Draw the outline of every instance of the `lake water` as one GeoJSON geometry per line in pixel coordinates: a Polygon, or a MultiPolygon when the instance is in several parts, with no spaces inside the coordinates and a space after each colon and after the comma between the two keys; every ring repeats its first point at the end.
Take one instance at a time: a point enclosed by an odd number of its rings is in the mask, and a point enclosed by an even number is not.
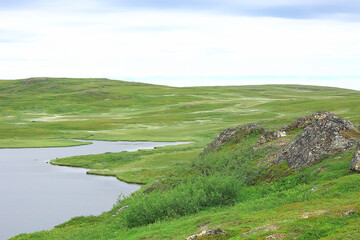
{"type": "Polygon", "coordinates": [[[21,233],[52,229],[56,225],[64,222],[76,216],[98,215],[105,211],[110,210],[120,194],[129,195],[141,187],[135,184],[129,184],[119,181],[113,177],[96,176],[86,174],[87,169],[57,166],[46,163],[52,159],[79,155],[98,154],[108,152],[135,151],[139,149],[152,149],[156,147],[181,144],[174,142],[125,142],[91,141],[92,145],[87,145],[71,147],[43,148],[5,149],[0,149],[0,240],[7,239],[21,233]]]}

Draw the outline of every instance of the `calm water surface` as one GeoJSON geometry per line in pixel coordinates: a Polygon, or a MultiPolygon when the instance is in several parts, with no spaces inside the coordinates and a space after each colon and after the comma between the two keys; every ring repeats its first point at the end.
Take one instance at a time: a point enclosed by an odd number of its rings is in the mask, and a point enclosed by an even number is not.
{"type": "Polygon", "coordinates": [[[79,155],[98,154],[108,152],[135,151],[139,149],[151,149],[155,147],[180,144],[181,143],[157,142],[116,142],[92,141],[93,144],[73,147],[43,148],[11,149],[0,149],[0,240],[7,239],[21,233],[52,229],[56,225],[66,221],[75,216],[86,215],[97,215],[105,211],[110,210],[120,194],[128,195],[141,187],[137,185],[120,182],[116,178],[90,175],[86,175],[86,169],[55,166],[45,163],[52,159],[79,155]]]}

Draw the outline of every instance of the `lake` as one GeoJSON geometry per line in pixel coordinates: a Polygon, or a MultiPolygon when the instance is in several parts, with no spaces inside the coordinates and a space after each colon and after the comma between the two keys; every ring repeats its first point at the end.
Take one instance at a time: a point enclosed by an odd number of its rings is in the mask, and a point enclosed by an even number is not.
{"type": "Polygon", "coordinates": [[[57,166],[46,163],[53,159],[80,155],[97,154],[109,152],[134,151],[141,149],[151,149],[162,146],[182,144],[178,142],[130,142],[120,141],[116,142],[100,141],[86,141],[93,144],[71,147],[41,148],[0,149],[0,240],[7,239],[21,233],[52,229],[56,225],[64,222],[75,216],[97,215],[110,210],[120,194],[129,195],[141,187],[135,184],[129,184],[119,181],[113,177],[96,176],[86,174],[87,169],[57,166]]]}

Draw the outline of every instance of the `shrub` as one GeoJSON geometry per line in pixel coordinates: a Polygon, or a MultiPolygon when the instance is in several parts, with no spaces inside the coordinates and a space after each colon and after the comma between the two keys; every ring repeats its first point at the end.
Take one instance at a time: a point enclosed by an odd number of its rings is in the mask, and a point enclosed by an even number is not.
{"type": "Polygon", "coordinates": [[[198,159],[194,160],[192,166],[198,171],[200,175],[207,176],[219,175],[226,176],[233,176],[243,183],[249,185],[256,183],[259,177],[263,173],[264,168],[260,166],[256,166],[255,160],[260,158],[264,156],[264,151],[255,151],[251,149],[245,149],[241,150],[224,152],[216,152],[201,156],[198,159]]]}
{"type": "Polygon", "coordinates": [[[126,224],[130,227],[132,227],[149,224],[164,219],[193,214],[207,208],[216,206],[233,204],[237,200],[241,187],[241,183],[233,177],[212,176],[210,177],[195,177],[188,179],[185,183],[174,188],[166,192],[154,192],[148,195],[142,195],[135,198],[131,202],[130,208],[122,214],[126,224]]]}

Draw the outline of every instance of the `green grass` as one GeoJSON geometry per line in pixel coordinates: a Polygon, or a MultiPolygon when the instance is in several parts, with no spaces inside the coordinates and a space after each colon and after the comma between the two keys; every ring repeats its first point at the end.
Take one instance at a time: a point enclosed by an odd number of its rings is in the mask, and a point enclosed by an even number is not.
{"type": "Polygon", "coordinates": [[[41,146],[42,147],[64,147],[75,146],[91,144],[91,142],[81,142],[68,139],[44,139],[40,138],[36,139],[30,138],[32,139],[26,139],[22,138],[18,139],[17,138],[13,138],[11,139],[0,139],[0,145],[5,146],[8,148],[32,148],[41,146]]]}
{"type": "Polygon", "coordinates": [[[81,156],[53,160],[51,164],[89,168],[89,173],[115,176],[120,180],[144,184],[141,190],[115,204],[112,210],[97,216],[74,218],[52,230],[20,235],[13,239],[183,239],[206,228],[211,229],[219,227],[227,231],[226,235],[214,239],[264,239],[273,233],[288,239],[360,239],[359,225],[360,174],[349,174],[348,169],[353,151],[326,157],[315,166],[304,168],[297,172],[292,171],[284,164],[267,169],[259,163],[272,148],[254,148],[258,134],[235,139],[216,152],[199,157],[199,152],[225,128],[250,123],[259,123],[268,128],[273,129],[289,123],[301,116],[318,111],[330,111],[355,123],[360,124],[360,95],[358,91],[335,88],[292,85],[277,85],[176,88],[103,79],[67,79],[36,78],[10,81],[0,81],[0,147],[38,147],[67,146],[81,144],[70,139],[107,140],[194,141],[190,144],[163,147],[152,150],[81,156]],[[122,214],[112,216],[123,205],[131,206],[122,214]],[[153,191],[146,194],[141,192],[153,185],[153,191]],[[352,214],[345,216],[347,210],[352,210],[352,214]],[[309,193],[314,187],[318,189],[313,193],[309,193]]]}
{"type": "MultiPolygon", "coordinates": [[[[191,141],[208,142],[222,130],[235,125],[256,122],[266,123],[268,127],[276,127],[290,122],[300,116],[322,110],[328,110],[359,123],[360,113],[359,99],[360,95],[358,91],[323,87],[288,85],[240,86],[224,87],[206,87],[178,88],[110,80],[106,79],[68,79],[35,78],[23,80],[0,81],[0,140],[0,147],[6,147],[26,145],[24,141],[28,142],[33,141],[36,147],[36,139],[76,139],[109,140],[191,141]]],[[[39,142],[38,147],[43,146],[43,142],[39,142]]]]}
{"type": "Polygon", "coordinates": [[[92,169],[87,173],[92,174],[111,176],[114,176],[123,181],[131,183],[138,183],[143,184],[150,183],[159,178],[167,176],[171,172],[182,166],[187,164],[189,160],[195,158],[201,150],[196,144],[186,145],[170,146],[158,148],[154,150],[142,150],[135,152],[131,152],[109,153],[93,155],[68,157],[69,158],[61,158],[51,161],[52,164],[64,166],[80,167],[92,169]]]}

